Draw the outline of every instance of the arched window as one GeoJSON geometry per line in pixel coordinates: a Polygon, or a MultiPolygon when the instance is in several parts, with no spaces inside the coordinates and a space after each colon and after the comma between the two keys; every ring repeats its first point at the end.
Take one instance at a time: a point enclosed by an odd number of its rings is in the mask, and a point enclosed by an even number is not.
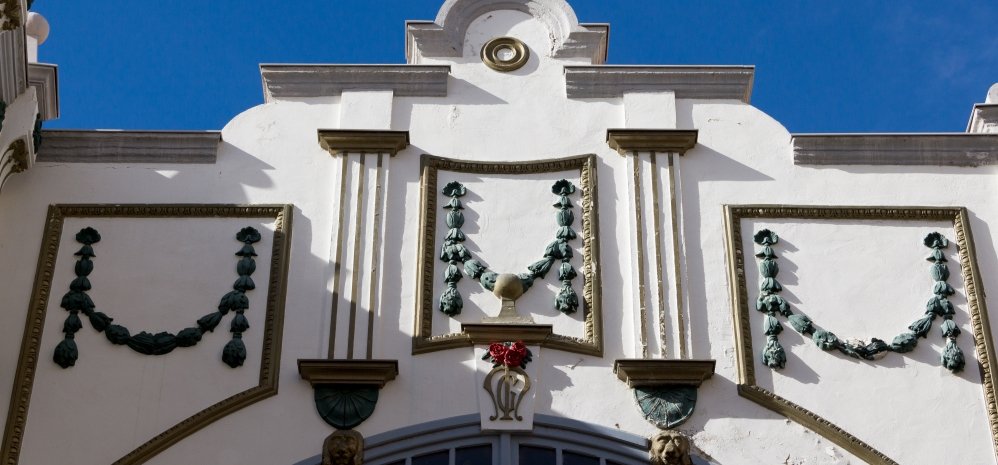
{"type": "MultiPolygon", "coordinates": [[[[544,415],[535,415],[533,431],[521,433],[490,433],[481,431],[479,414],[472,414],[404,428],[366,438],[365,465],[648,465],[647,438],[573,420],[544,415]]],[[[322,458],[317,455],[294,465],[318,465],[322,458]]],[[[697,465],[708,463],[694,458],[697,465]]]]}
{"type": "MultiPolygon", "coordinates": [[[[376,435],[365,440],[364,465],[648,465],[648,440],[639,436],[574,420],[544,415],[535,415],[533,431],[519,433],[511,432],[482,432],[478,415],[472,414],[412,426],[376,435]]],[[[317,455],[294,465],[319,465],[321,457],[317,455]]],[[[707,461],[693,456],[693,464],[708,465],[707,461]]]]}

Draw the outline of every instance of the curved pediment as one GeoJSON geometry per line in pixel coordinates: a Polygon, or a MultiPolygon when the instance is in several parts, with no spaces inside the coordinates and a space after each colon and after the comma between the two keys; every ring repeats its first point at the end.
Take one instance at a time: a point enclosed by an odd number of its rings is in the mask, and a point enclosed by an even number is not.
{"type": "Polygon", "coordinates": [[[530,15],[545,25],[549,31],[552,42],[550,48],[551,56],[558,58],[591,58],[594,65],[605,61],[608,26],[604,24],[598,25],[580,24],[571,6],[564,0],[448,0],[442,6],[433,22],[408,22],[407,27],[407,56],[409,64],[419,63],[422,57],[461,57],[464,49],[465,38],[474,20],[486,14],[496,11],[516,11],[530,15]]]}

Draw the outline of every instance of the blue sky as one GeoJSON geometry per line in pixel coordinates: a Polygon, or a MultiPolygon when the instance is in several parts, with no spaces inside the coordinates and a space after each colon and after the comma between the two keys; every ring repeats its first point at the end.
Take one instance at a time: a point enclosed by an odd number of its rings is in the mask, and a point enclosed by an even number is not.
{"type": "MultiPolygon", "coordinates": [[[[792,132],[963,132],[973,104],[982,102],[990,85],[998,81],[998,0],[813,1],[775,1],[569,0],[582,22],[611,22],[609,64],[756,64],[753,104],[783,123],[792,132]]],[[[50,21],[52,33],[40,50],[41,61],[59,65],[61,120],[45,123],[48,128],[178,129],[218,129],[243,110],[263,102],[258,63],[404,63],[404,20],[434,18],[442,0],[218,0],[212,1],[36,0],[33,7],[50,21]]]]}

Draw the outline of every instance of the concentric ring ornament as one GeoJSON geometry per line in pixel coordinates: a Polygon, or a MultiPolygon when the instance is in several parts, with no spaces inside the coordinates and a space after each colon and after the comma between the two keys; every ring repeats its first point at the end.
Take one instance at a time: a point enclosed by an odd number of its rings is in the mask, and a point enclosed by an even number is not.
{"type": "Polygon", "coordinates": [[[491,69],[502,72],[510,72],[521,68],[526,64],[529,59],[529,50],[526,45],[521,40],[510,37],[500,37],[488,41],[483,47],[481,53],[481,57],[484,63],[491,69]]]}

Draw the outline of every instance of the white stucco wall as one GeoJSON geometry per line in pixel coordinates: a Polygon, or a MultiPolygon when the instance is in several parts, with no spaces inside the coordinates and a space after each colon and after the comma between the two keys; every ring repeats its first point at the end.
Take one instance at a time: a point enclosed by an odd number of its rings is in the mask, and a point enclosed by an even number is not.
{"type": "MultiPolygon", "coordinates": [[[[317,128],[409,130],[411,146],[390,160],[373,358],[398,359],[401,373],[382,390],[376,413],[357,429],[367,436],[414,424],[478,412],[479,383],[472,372],[477,361],[472,347],[412,356],[420,209],[420,154],[474,161],[529,161],[592,153],[597,155],[604,341],[603,359],[546,349],[537,362],[536,413],[561,416],[646,436],[658,430],[641,417],[630,390],[611,372],[614,359],[639,357],[631,164],[605,144],[608,127],[699,128],[699,144],[678,161],[685,308],[691,358],[717,359],[717,374],[701,386],[696,413],[682,428],[704,454],[720,464],[828,464],[863,463],[820,436],[739,396],[722,208],[726,204],[894,205],[966,206],[970,212],[985,289],[998,264],[988,225],[996,221],[994,168],[794,166],[787,129],[755,108],[742,102],[656,99],[566,99],[563,66],[585,61],[549,58],[549,33],[543,24],[520,12],[491,12],[471,24],[463,58],[421,60],[452,65],[447,98],[391,97],[382,93],[276,102],[249,109],[226,125],[216,165],[41,164],[10,180],[0,199],[0,262],[11,264],[0,286],[8,304],[0,319],[0,372],[12,379],[48,203],[290,203],[296,205],[278,395],[225,417],[153,458],[147,463],[290,464],[316,454],[331,429],[315,414],[311,388],[297,376],[297,359],[326,357],[342,161],[317,146],[317,128]],[[477,56],[484,41],[499,36],[517,36],[533,51],[525,68],[505,74],[488,69],[477,56]],[[670,111],[657,118],[640,118],[649,101],[661,101],[670,111]]],[[[953,377],[934,360],[941,345],[935,330],[915,353],[862,364],[834,354],[820,353],[788,331],[783,338],[790,359],[787,370],[770,375],[767,367],[755,366],[761,384],[835,422],[901,463],[994,463],[965,302],[956,296],[957,321],[965,331],[959,342],[968,357],[968,371],[953,377]]],[[[57,306],[49,311],[21,463],[104,464],[218,393],[252,382],[251,370],[233,371],[219,364],[216,352],[225,334],[215,334],[195,350],[151,360],[108,344],[84,328],[80,363],[66,372],[49,361],[64,314],[57,306]],[[159,381],[182,375],[201,389],[186,397],[186,387],[159,381]],[[106,397],[79,396],[77,382],[89,382],[106,397]],[[53,447],[49,445],[72,433],[73,441],[53,447]]],[[[779,253],[793,304],[836,333],[890,338],[921,314],[930,286],[921,238],[930,228],[954,237],[946,224],[885,225],[848,222],[793,223],[760,220],[742,225],[746,235],[763,226],[773,227],[796,249],[779,253]],[[864,305],[844,306],[830,302],[844,286],[864,305]]],[[[94,287],[118,309],[148,295],[161,306],[114,313],[134,327],[177,327],[206,313],[233,277],[229,220],[187,227],[185,221],[172,224],[176,234],[159,243],[137,235],[100,244],[95,273],[106,273],[94,287]],[[156,276],[132,275],[144,266],[173,271],[161,290],[132,286],[129,280],[156,281],[156,276]],[[182,256],[200,257],[221,250],[189,277],[182,256]],[[181,292],[190,303],[181,304],[153,292],[181,292]],[[148,254],[162,245],[185,255],[148,254]],[[199,277],[219,278],[222,288],[199,277]],[[122,267],[109,266],[118,252],[122,267]]],[[[478,198],[465,199],[472,251],[497,271],[518,271],[539,258],[555,227],[550,181],[578,174],[561,173],[521,179],[455,174],[478,198]]],[[[459,321],[434,313],[434,328],[455,327],[498,309],[496,300],[466,279],[460,285],[467,307],[459,321]]],[[[520,302],[523,309],[548,305],[553,296],[551,277],[520,302]]],[[[580,329],[580,319],[543,311],[534,316],[570,333],[580,329]]],[[[53,290],[65,289],[68,255],[60,255],[53,290]]],[[[669,290],[675,280],[671,251],[664,254],[669,290]]],[[[128,221],[144,232],[162,220],[128,221]]],[[[952,284],[959,289],[959,268],[951,255],[952,284]]],[[[761,329],[753,325],[754,350],[761,350],[761,329]]],[[[0,399],[10,396],[10,383],[0,384],[0,399]]],[[[666,198],[668,179],[657,179],[666,198]]],[[[749,273],[750,298],[757,282],[749,273]]],[[[373,249],[363,249],[366,268],[373,249]]],[[[369,268],[347,270],[367,276],[369,268]]],[[[441,187],[451,177],[441,172],[441,187]]]]}

